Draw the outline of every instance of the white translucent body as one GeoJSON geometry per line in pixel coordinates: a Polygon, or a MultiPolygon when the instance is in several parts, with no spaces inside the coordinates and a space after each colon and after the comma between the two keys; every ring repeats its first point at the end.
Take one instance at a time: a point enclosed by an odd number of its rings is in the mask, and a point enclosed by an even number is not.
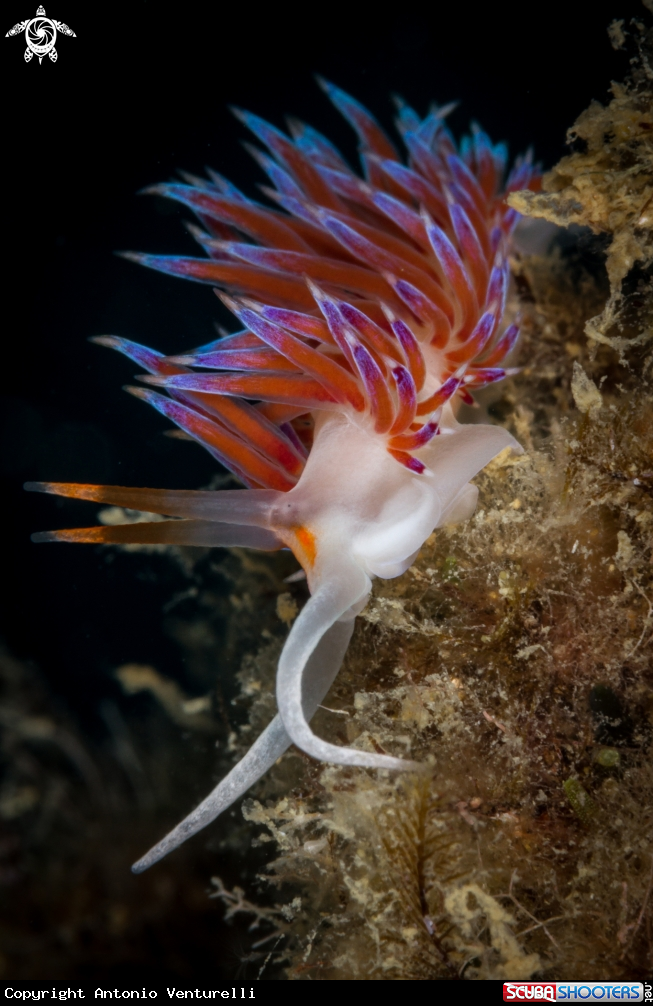
{"type": "Polygon", "coordinates": [[[277,679],[278,714],[245,756],[202,803],[134,866],[135,873],[146,869],[222,813],[272,766],[292,742],[314,758],[332,763],[384,769],[417,769],[415,762],[328,743],[314,735],[308,723],[337,674],[353,630],[354,618],[367,602],[373,577],[391,578],[400,575],[412,563],[422,545],[436,527],[468,518],[476,506],[477,490],[469,481],[506,446],[521,451],[516,441],[501,427],[458,424],[447,405],[440,419],[441,433],[415,454],[428,469],[420,476],[411,472],[388,454],[385,440],[347,413],[321,413],[317,420],[313,447],[298,484],[287,493],[252,490],[201,495],[215,498],[214,506],[203,504],[194,516],[214,521],[267,528],[302,556],[296,545],[297,529],[307,532],[315,543],[315,556],[303,561],[312,595],[292,627],[280,657],[277,679]]]}

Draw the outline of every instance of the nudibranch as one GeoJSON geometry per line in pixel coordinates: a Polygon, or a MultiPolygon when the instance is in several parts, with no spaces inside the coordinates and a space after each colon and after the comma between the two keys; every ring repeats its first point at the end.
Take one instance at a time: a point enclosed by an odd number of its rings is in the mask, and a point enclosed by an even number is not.
{"type": "Polygon", "coordinates": [[[470,480],[506,446],[522,450],[503,427],[458,423],[454,408],[460,400],[473,404],[472,391],[506,377],[505,360],[517,341],[518,325],[504,323],[510,238],[519,217],[504,201],[508,191],[538,186],[539,174],[528,155],[517,160],[505,180],[506,148],[492,143],[478,127],[457,146],[444,120],[451,107],[433,106],[424,119],[398,101],[398,129],[408,154],[404,161],[368,110],[335,86],[321,82],[328,96],[359,136],[363,178],[353,171],[330,141],[310,127],[291,119],[288,135],[249,112],[236,113],[265,149],[251,150],[274,187],[263,187],[268,205],[253,201],[215,171],[149,189],[191,209],[201,225],[188,225],[206,257],[127,255],[132,260],[163,272],[212,285],[242,328],[174,358],[119,337],[98,337],[94,341],[122,352],[149,373],[139,378],[147,387],[128,387],[203,446],[248,488],[219,491],[181,491],[54,483],[28,483],[26,488],[166,515],[168,521],[45,532],[34,540],[103,543],[162,543],[292,550],[305,572],[311,596],[291,628],[278,664],[277,715],[243,758],[196,809],[132,868],[140,873],[212,821],[257,781],[292,743],[314,758],[331,763],[395,770],[416,769],[415,762],[326,743],[308,725],[341,665],[357,615],[367,602],[374,577],[391,578],[405,572],[435,527],[472,516],[478,494],[470,480]]]}

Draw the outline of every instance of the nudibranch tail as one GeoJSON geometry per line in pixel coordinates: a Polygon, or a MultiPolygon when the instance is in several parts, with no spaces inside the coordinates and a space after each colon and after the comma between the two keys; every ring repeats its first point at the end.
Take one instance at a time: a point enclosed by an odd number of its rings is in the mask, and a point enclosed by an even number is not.
{"type": "Polygon", "coordinates": [[[406,570],[435,526],[472,515],[478,492],[468,481],[505,447],[521,448],[502,427],[458,424],[454,411],[460,401],[475,404],[471,393],[512,373],[504,364],[518,338],[518,324],[504,325],[509,273],[510,236],[519,218],[504,201],[508,190],[539,187],[539,173],[530,156],[518,159],[505,181],[506,148],[492,143],[478,127],[458,147],[444,121],[453,106],[433,107],[424,118],[400,101],[397,127],[407,152],[406,163],[370,113],[341,90],[321,80],[322,88],[358,134],[363,177],[359,176],[325,137],[302,123],[290,120],[290,136],[249,112],[235,112],[266,150],[249,148],[273,187],[263,187],[268,206],[250,199],[215,171],[152,187],[146,191],[178,202],[193,212],[198,222],[187,227],[203,253],[197,257],[124,253],[128,259],[164,273],[211,285],[243,328],[190,351],[168,357],[124,338],[103,335],[94,341],[121,352],[147,372],[127,391],[146,401],[231,471],[247,489],[222,492],[187,492],[31,482],[27,488],[147,511],[173,519],[132,525],[74,529],[36,535],[34,540],[244,546],[266,550],[289,547],[303,566],[312,595],[291,630],[280,658],[277,691],[278,716],[216,790],[134,868],[142,870],[207,824],[248,789],[292,742],[317,759],[351,765],[413,770],[415,764],[380,752],[334,746],[314,736],[308,723],[339,668],[357,612],[364,605],[374,576],[393,577],[406,570]]]}
{"type": "MultiPolygon", "coordinates": [[[[200,805],[132,867],[133,872],[141,873],[209,824],[228,808],[268,771],[292,743],[281,717],[278,713],[246,754],[200,805]]],[[[340,668],[354,628],[353,618],[337,621],[324,633],[306,666],[303,687],[303,711],[306,719],[310,719],[328,691],[340,668]]]]}

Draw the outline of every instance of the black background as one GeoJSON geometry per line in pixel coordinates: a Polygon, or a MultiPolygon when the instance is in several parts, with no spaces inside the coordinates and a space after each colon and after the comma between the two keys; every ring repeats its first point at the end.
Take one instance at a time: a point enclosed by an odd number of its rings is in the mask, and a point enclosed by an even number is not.
{"type": "MultiPolygon", "coordinates": [[[[188,2],[170,7],[143,0],[108,5],[46,0],[46,14],[70,25],[77,38],[58,36],[58,62],[23,61],[24,37],[3,38],[4,96],[4,340],[2,495],[4,508],[2,636],[15,655],[36,661],[86,731],[101,729],[95,710],[100,697],[115,687],[108,673],[122,661],[149,662],[184,682],[180,656],[160,632],[160,611],[170,585],[137,577],[130,563],[107,564],[101,549],[29,543],[30,531],[95,523],[96,507],[22,492],[25,478],[190,488],[206,485],[217,467],[198,447],[163,437],[166,420],[119,389],[136,371],[128,361],[87,341],[88,336],[112,332],[172,353],[212,339],[214,320],[229,321],[210,289],[151,273],[112,254],[118,249],[193,253],[194,246],[180,224],[189,214],[137,192],[183,168],[199,173],[209,163],[253,196],[263,178],[239,142],[248,138],[227,107],[243,106],[283,127],[283,113],[292,113],[325,131],[354,161],[355,139],[312,79],[319,72],[364,102],[390,128],[393,92],[424,113],[429,101],[461,100],[450,121],[457,136],[476,118],[495,140],[507,139],[512,156],[532,143],[537,157],[550,167],[564,152],[565,131],[592,99],[606,101],[610,79],[623,79],[629,55],[612,50],[605,30],[612,19],[648,15],[639,0],[472,3],[269,6],[188,2]]],[[[3,7],[4,29],[35,14],[36,0],[21,0],[3,7]]]]}

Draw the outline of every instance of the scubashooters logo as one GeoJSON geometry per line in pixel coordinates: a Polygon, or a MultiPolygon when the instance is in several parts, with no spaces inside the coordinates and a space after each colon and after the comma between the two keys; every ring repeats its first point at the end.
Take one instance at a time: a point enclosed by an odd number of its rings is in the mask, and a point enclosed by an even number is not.
{"type": "Polygon", "coordinates": [[[64,23],[46,17],[43,6],[39,6],[34,18],[16,24],[7,32],[5,37],[20,35],[24,30],[27,47],[24,54],[25,61],[30,62],[34,55],[37,55],[40,63],[46,54],[52,62],[56,62],[58,55],[55,45],[58,32],[72,37],[76,37],[75,33],[64,23]]]}
{"type": "Polygon", "coordinates": [[[557,982],[536,984],[532,982],[503,982],[503,1001],[562,1002],[573,1003],[578,1006],[579,1001],[594,1003],[617,1000],[621,1003],[625,1000],[632,1002],[640,1002],[645,999],[643,983],[637,982],[628,984],[617,982],[557,982]]]}

